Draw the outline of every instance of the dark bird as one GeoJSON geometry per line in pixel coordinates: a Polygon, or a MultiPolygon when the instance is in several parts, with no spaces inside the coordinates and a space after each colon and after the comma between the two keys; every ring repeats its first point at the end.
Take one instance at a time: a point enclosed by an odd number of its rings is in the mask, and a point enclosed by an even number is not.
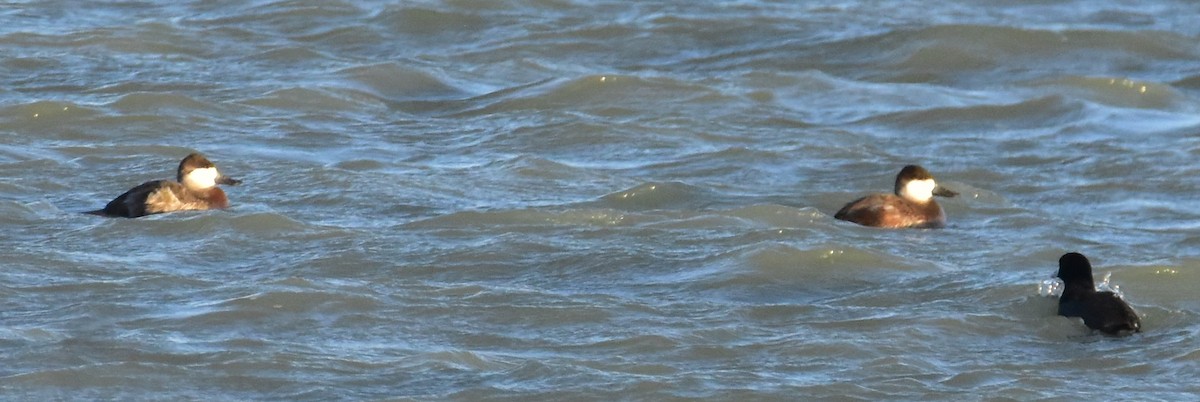
{"type": "Polygon", "coordinates": [[[1087,327],[1110,335],[1121,336],[1140,332],[1140,320],[1136,312],[1119,296],[1110,291],[1097,291],[1095,285],[1089,260],[1081,254],[1073,252],[1062,255],[1059,261],[1059,267],[1056,276],[1064,282],[1064,290],[1059,300],[1058,314],[1067,317],[1081,317],[1087,327]]]}

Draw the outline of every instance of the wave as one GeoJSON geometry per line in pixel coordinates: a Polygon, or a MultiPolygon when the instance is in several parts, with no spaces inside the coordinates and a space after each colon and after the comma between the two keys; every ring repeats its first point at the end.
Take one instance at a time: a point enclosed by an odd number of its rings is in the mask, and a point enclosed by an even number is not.
{"type": "Polygon", "coordinates": [[[1059,78],[1039,81],[1032,84],[1041,87],[1052,87],[1066,94],[1093,102],[1116,107],[1182,111],[1199,109],[1197,103],[1175,89],[1171,85],[1127,78],[1074,76],[1067,76],[1059,78]]]}
{"type": "Polygon", "coordinates": [[[481,98],[482,106],[475,106],[453,115],[459,117],[486,115],[497,113],[547,109],[559,109],[565,106],[601,117],[616,118],[638,114],[647,109],[663,108],[662,104],[667,103],[677,107],[685,105],[692,107],[703,107],[707,105],[714,105],[733,98],[702,84],[666,78],[614,74],[610,75],[591,75],[567,79],[553,80],[530,86],[520,86],[517,91],[506,91],[505,96],[493,101],[481,98]]]}
{"type": "Polygon", "coordinates": [[[707,203],[711,192],[704,189],[679,182],[663,182],[661,183],[645,183],[629,189],[606,195],[600,199],[600,204],[615,209],[635,211],[640,210],[675,209],[696,209],[707,203]]]}
{"type": "Polygon", "coordinates": [[[1047,96],[1011,104],[997,105],[979,105],[960,107],[940,107],[922,110],[889,113],[865,119],[858,123],[878,124],[941,135],[964,133],[988,132],[1002,129],[1008,131],[1031,130],[1042,131],[1052,127],[1076,123],[1085,110],[1079,102],[1071,102],[1061,96],[1047,96]]]}
{"type": "Polygon", "coordinates": [[[1047,70],[1078,71],[1096,71],[1095,66],[1121,63],[1125,60],[1184,60],[1197,58],[1200,54],[1194,47],[1186,46],[1187,39],[1173,32],[1077,29],[1054,29],[963,24],[944,24],[893,29],[885,32],[851,37],[834,37],[829,40],[797,40],[769,41],[732,51],[683,60],[671,65],[676,68],[730,70],[755,69],[773,71],[820,70],[837,76],[876,81],[911,83],[926,82],[954,82],[967,79],[982,83],[997,75],[1004,75],[1003,82],[1015,79],[1036,79],[1047,70]]]}
{"type": "Polygon", "coordinates": [[[102,113],[97,109],[72,102],[43,100],[27,103],[7,106],[0,108],[0,116],[4,117],[0,122],[0,128],[5,128],[16,131],[23,126],[38,124],[66,124],[74,122],[86,121],[102,113]]]}
{"type": "Polygon", "coordinates": [[[379,64],[348,68],[337,73],[345,77],[358,88],[378,97],[390,101],[452,99],[458,99],[468,96],[466,92],[451,85],[427,71],[395,62],[388,62],[379,64]]]}
{"type": "Polygon", "coordinates": [[[146,114],[153,114],[168,111],[175,113],[186,113],[203,114],[220,113],[226,110],[225,106],[198,99],[176,92],[134,92],[122,96],[116,101],[112,102],[109,106],[116,110],[129,115],[146,114]]]}
{"type": "Polygon", "coordinates": [[[273,90],[259,97],[241,100],[240,103],[253,106],[302,112],[353,112],[376,111],[384,110],[387,105],[373,96],[366,96],[359,92],[336,88],[291,87],[273,90]]]}

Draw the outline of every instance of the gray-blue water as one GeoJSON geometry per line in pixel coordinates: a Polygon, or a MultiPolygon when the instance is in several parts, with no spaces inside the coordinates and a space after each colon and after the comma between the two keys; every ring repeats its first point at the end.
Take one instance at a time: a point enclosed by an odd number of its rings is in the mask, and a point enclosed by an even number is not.
{"type": "Polygon", "coordinates": [[[278,1],[10,2],[0,7],[0,397],[12,400],[523,400],[1100,399],[1177,400],[1195,398],[1200,367],[1200,211],[1200,5],[1189,1],[824,1],[650,2],[542,0],[481,1],[398,2],[278,1]],[[1055,300],[1037,292],[1064,251],[1083,251],[1142,314],[1145,333],[1118,339],[1094,336],[1078,321],[1055,316],[1055,300]],[[171,177],[181,157],[201,151],[244,185],[227,188],[233,208],[113,220],[83,214],[143,181],[171,177]],[[878,230],[835,221],[831,214],[851,198],[889,190],[900,166],[918,162],[961,197],[943,200],[950,226],[941,230],[878,230]]]}

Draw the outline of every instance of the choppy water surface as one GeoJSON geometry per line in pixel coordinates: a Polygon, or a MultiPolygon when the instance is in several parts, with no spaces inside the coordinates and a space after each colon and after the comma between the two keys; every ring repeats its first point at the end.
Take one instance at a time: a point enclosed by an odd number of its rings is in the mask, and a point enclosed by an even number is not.
{"type": "Polygon", "coordinates": [[[203,2],[18,2],[0,5],[0,266],[0,390],[9,399],[406,400],[920,399],[1092,397],[1145,400],[1192,399],[1200,369],[1200,216],[1195,203],[1200,190],[1200,6],[1188,1],[1010,2],[870,1],[651,3],[518,0],[502,2],[207,1],[203,2]],[[142,181],[170,177],[180,158],[201,150],[244,186],[228,188],[233,209],[128,220],[81,215],[142,181]],[[1066,250],[1086,253],[1143,315],[1145,333],[1121,340],[1090,335],[1080,322],[1054,316],[1056,301],[1037,292],[1066,250]],[[963,196],[943,202],[951,222],[944,230],[887,231],[853,226],[830,217],[846,200],[890,188],[896,171],[917,162],[963,196]]]}

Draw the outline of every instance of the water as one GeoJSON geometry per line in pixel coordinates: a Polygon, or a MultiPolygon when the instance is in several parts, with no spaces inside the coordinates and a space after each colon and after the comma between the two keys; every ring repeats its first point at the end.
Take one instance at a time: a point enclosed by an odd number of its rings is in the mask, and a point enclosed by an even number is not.
{"type": "Polygon", "coordinates": [[[1176,400],[1194,397],[1200,352],[1200,304],[1193,298],[1200,267],[1200,214],[1193,208],[1200,189],[1200,73],[1196,3],[1180,1],[948,2],[875,1],[644,3],[518,0],[502,2],[108,2],[16,2],[0,6],[0,216],[1,388],[4,399],[245,400],[386,400],[958,399],[964,394],[995,399],[1082,398],[1176,400]],[[169,214],[133,220],[81,216],[141,181],[171,177],[180,158],[200,150],[244,185],[227,189],[235,206],[227,211],[169,214]],[[1119,340],[1090,335],[1080,322],[1054,316],[1056,301],[1038,289],[1067,250],[1086,254],[1143,316],[1144,333],[1119,340]],[[921,163],[961,197],[944,201],[951,224],[943,230],[884,231],[832,220],[840,205],[867,192],[888,190],[901,165],[921,163]]]}

